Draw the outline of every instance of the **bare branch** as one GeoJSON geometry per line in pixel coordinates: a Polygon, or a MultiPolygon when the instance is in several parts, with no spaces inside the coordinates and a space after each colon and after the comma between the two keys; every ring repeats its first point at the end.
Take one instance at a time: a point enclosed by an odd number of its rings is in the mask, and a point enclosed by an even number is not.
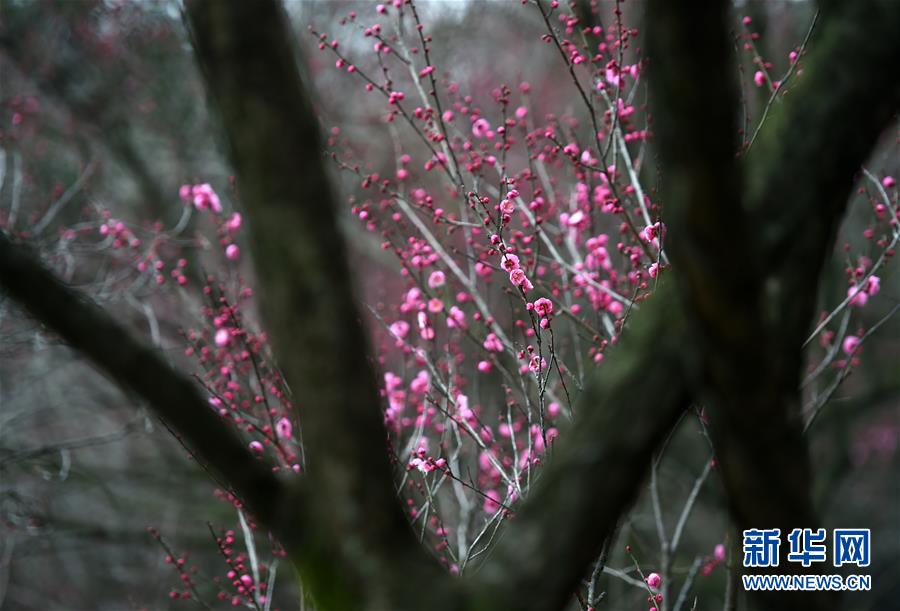
{"type": "Polygon", "coordinates": [[[0,233],[0,284],[9,295],[29,310],[31,314],[74,348],[82,352],[100,369],[119,385],[132,391],[150,404],[164,421],[212,472],[231,485],[235,494],[291,548],[296,548],[299,539],[295,534],[303,520],[301,515],[291,516],[290,529],[285,528],[287,509],[301,505],[299,488],[290,487],[275,476],[269,467],[254,457],[226,423],[211,409],[200,389],[190,378],[176,371],[158,352],[139,340],[83,294],[63,284],[23,246],[14,244],[5,234],[0,233]]]}

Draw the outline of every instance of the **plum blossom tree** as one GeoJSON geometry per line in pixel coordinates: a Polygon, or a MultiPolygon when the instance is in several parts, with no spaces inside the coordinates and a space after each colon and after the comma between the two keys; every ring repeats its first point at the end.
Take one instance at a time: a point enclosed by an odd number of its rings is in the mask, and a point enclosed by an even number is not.
{"type": "MultiPolygon", "coordinates": [[[[181,199],[213,223],[224,258],[234,264],[243,257],[237,238],[245,229],[257,276],[254,291],[236,277],[205,277],[204,328],[186,331],[186,356],[195,357],[202,373],[192,380],[53,272],[17,238],[0,235],[0,283],[13,298],[116,381],[146,400],[220,484],[228,501],[274,536],[277,551],[295,564],[318,609],[561,609],[573,601],[591,610],[604,598],[596,585],[617,530],[649,473],[652,483],[671,432],[687,414],[699,421],[712,452],[671,536],[658,515],[661,567],[635,580],[654,609],[686,608],[692,575],[675,598],[672,562],[697,492],[714,468],[724,484],[735,529],[817,527],[806,435],[825,402],[805,404],[802,389],[836,364],[838,385],[869,335],[828,328],[879,293],[878,271],[891,259],[899,233],[894,180],[859,170],[900,103],[900,81],[872,68],[900,61],[900,6],[890,0],[824,6],[780,79],[756,51],[749,18],[737,40],[754,56],[753,86],[769,92],[762,116],[753,128],[740,118],[746,92],[737,83],[728,2],[697,10],[683,3],[648,1],[641,52],[617,2],[606,24],[596,3],[530,2],[569,75],[578,112],[535,117],[530,83],[494,88],[487,111],[442,71],[414,1],[375,6],[376,23],[350,12],[343,21],[374,49],[366,56],[312,25],[310,32],[337,69],[378,102],[392,133],[407,128],[415,145],[396,139],[390,174],[360,162],[357,147],[334,128],[324,140],[283,8],[273,0],[250,3],[187,0],[184,16],[212,105],[221,121],[243,213],[228,213],[216,189],[204,182],[182,186],[181,199]],[[403,285],[393,303],[363,311],[354,295],[354,266],[344,247],[328,165],[356,181],[363,194],[351,203],[356,220],[399,260],[403,285]],[[878,259],[852,266],[846,298],[811,330],[821,273],[856,178],[874,184],[878,259]],[[804,349],[818,335],[827,356],[804,380],[804,349]],[[245,305],[253,296],[260,306],[266,334],[245,323],[245,305]],[[651,188],[642,167],[653,149],[661,182],[651,188]],[[651,113],[635,108],[646,79],[651,113]]],[[[219,599],[267,608],[267,585],[250,551],[232,566],[219,599]]],[[[810,593],[768,595],[766,609],[838,608],[835,595],[810,593]]],[[[124,248],[141,248],[124,224],[107,218],[98,231],[124,248]]],[[[727,549],[721,544],[692,573],[726,562],[727,549]]],[[[167,283],[156,260],[140,260],[138,270],[167,283]]],[[[234,534],[212,533],[223,556],[231,556],[234,534]]],[[[187,264],[175,263],[169,276],[178,285],[188,285],[187,264]]],[[[187,576],[185,596],[199,600],[187,576]]]]}

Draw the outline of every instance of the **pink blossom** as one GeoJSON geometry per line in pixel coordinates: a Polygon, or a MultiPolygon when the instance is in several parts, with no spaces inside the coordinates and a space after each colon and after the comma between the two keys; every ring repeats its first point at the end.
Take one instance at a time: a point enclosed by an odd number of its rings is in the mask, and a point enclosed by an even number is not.
{"type": "Polygon", "coordinates": [[[218,196],[208,183],[204,183],[199,185],[194,185],[192,189],[192,194],[194,206],[199,210],[209,209],[216,214],[222,212],[222,207],[218,196]]]}
{"type": "Polygon", "coordinates": [[[282,439],[288,439],[292,437],[292,425],[289,419],[283,416],[276,424],[276,432],[278,437],[282,439]]]}
{"type": "Polygon", "coordinates": [[[421,290],[413,286],[404,296],[404,301],[400,306],[400,311],[404,313],[419,310],[424,308],[424,304],[421,298],[422,296],[421,290]]]}
{"type": "Polygon", "coordinates": [[[661,582],[661,578],[659,574],[653,572],[648,575],[646,579],[646,583],[652,588],[658,588],[661,582]]]}
{"type": "Polygon", "coordinates": [[[578,210],[564,219],[562,214],[561,217],[561,221],[566,225],[573,228],[577,228],[589,220],[582,210],[578,210]]]}
{"type": "Polygon", "coordinates": [[[242,224],[242,217],[240,213],[234,212],[225,224],[226,228],[231,232],[235,232],[239,230],[242,224]]]}
{"type": "Polygon", "coordinates": [[[724,560],[725,556],[725,548],[723,544],[717,544],[714,549],[714,558],[718,561],[724,560]]]}
{"type": "Polygon", "coordinates": [[[435,333],[433,327],[431,326],[425,313],[420,311],[417,315],[417,320],[421,339],[430,340],[434,339],[435,333]]]}
{"type": "Polygon", "coordinates": [[[867,280],[865,289],[867,293],[870,297],[875,295],[879,292],[880,288],[880,277],[871,274],[867,280]]]}
{"type": "Polygon", "coordinates": [[[433,289],[438,288],[445,285],[446,279],[444,272],[439,270],[431,273],[428,279],[428,286],[433,289]]]}
{"type": "Polygon", "coordinates": [[[501,265],[507,272],[511,272],[514,270],[519,268],[519,259],[516,255],[509,253],[504,253],[501,258],[501,265]]]}
{"type": "Polygon", "coordinates": [[[613,62],[609,62],[613,65],[612,66],[608,66],[605,71],[605,76],[606,82],[615,87],[620,84],[620,77],[613,62]]]}
{"type": "Polygon", "coordinates": [[[845,354],[849,355],[853,355],[857,350],[862,341],[861,338],[855,335],[850,335],[845,338],[842,345],[842,348],[845,354]]]}
{"type": "Polygon", "coordinates": [[[491,373],[493,366],[491,362],[484,360],[480,360],[477,365],[477,369],[482,373],[491,373]]]}
{"type": "Polygon", "coordinates": [[[472,129],[472,133],[475,137],[480,138],[486,136],[491,127],[489,122],[483,118],[478,118],[473,122],[472,129]]]}
{"type": "Polygon", "coordinates": [[[240,250],[238,246],[234,244],[229,244],[225,250],[225,254],[228,259],[233,261],[237,260],[240,256],[240,250]]]}
{"type": "Polygon", "coordinates": [[[467,421],[474,417],[474,414],[470,408],[468,402],[468,398],[466,395],[459,393],[456,398],[456,407],[460,418],[467,421]]]}
{"type": "Polygon", "coordinates": [[[429,373],[421,369],[410,384],[409,388],[413,393],[423,394],[429,389],[430,383],[429,373]]]}
{"type": "Polygon", "coordinates": [[[449,328],[457,328],[464,329],[467,327],[465,314],[461,309],[456,306],[452,306],[449,311],[446,323],[449,328]]]}
{"type": "Polygon", "coordinates": [[[410,325],[405,321],[400,320],[393,323],[389,326],[389,329],[393,335],[400,339],[406,338],[410,329],[410,325]]]}
{"type": "Polygon", "coordinates": [[[495,333],[489,333],[483,343],[483,346],[486,350],[494,352],[503,352],[503,344],[495,333]]]}
{"type": "Polygon", "coordinates": [[[754,82],[757,87],[761,87],[765,84],[766,80],[765,74],[761,71],[756,71],[753,78],[754,82]]]}
{"type": "Polygon", "coordinates": [[[885,176],[881,181],[883,186],[887,189],[894,187],[896,183],[895,179],[891,176],[885,176]]]}
{"type": "Polygon", "coordinates": [[[647,226],[639,232],[640,238],[646,242],[650,243],[659,249],[659,241],[661,237],[664,238],[666,233],[665,225],[660,222],[657,222],[647,226]]]}
{"type": "Polygon", "coordinates": [[[527,277],[524,271],[520,268],[516,268],[510,272],[509,277],[511,283],[526,292],[534,288],[533,286],[527,277]]]}
{"type": "Polygon", "coordinates": [[[528,368],[534,373],[538,373],[539,371],[547,368],[547,364],[546,359],[542,358],[535,354],[531,357],[529,361],[528,368]]]}
{"type": "Polygon", "coordinates": [[[249,449],[254,452],[258,453],[262,453],[264,449],[263,444],[258,441],[251,441],[249,444],[249,449]]]}
{"type": "Polygon", "coordinates": [[[867,304],[869,297],[869,293],[866,292],[862,286],[854,285],[849,288],[847,293],[850,300],[848,305],[855,307],[863,307],[867,304]]]}
{"type": "Polygon", "coordinates": [[[409,468],[414,468],[418,469],[421,473],[428,473],[434,470],[435,466],[430,462],[426,460],[419,457],[414,457],[408,464],[409,468]]]}
{"type": "Polygon", "coordinates": [[[549,317],[553,312],[554,307],[552,301],[546,298],[538,298],[533,304],[534,311],[541,317],[549,317]]]}
{"type": "Polygon", "coordinates": [[[216,346],[223,347],[229,344],[231,340],[231,336],[229,330],[225,328],[220,328],[216,333],[214,338],[214,342],[216,346]]]}
{"type": "Polygon", "coordinates": [[[515,207],[512,201],[505,199],[501,201],[499,206],[500,212],[506,215],[511,215],[515,211],[515,207]]]}
{"type": "Polygon", "coordinates": [[[390,372],[386,372],[384,375],[385,385],[386,390],[392,391],[399,387],[402,383],[402,379],[394,373],[390,372]]]}

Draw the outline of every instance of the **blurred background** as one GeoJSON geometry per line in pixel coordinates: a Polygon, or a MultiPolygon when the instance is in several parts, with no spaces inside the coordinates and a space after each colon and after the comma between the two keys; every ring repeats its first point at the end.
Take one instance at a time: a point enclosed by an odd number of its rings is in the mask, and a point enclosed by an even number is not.
{"type": "MultiPolygon", "coordinates": [[[[0,224],[27,237],[66,280],[81,288],[193,374],[197,366],[185,354],[184,330],[202,325],[204,298],[196,283],[159,285],[130,271],[123,255],[99,239],[89,240],[108,220],[121,220],[141,240],[165,230],[167,241],[158,247],[183,260],[184,276],[196,279],[223,264],[215,227],[185,207],[177,195],[182,183],[208,182],[216,188],[227,211],[239,211],[216,122],[211,117],[177,1],[0,0],[0,224]]],[[[7,300],[0,296],[0,610],[195,608],[196,602],[169,599],[181,578],[165,556],[185,557],[210,605],[218,604],[214,580],[227,570],[210,533],[236,524],[232,505],[213,494],[216,486],[158,420],[7,300]],[[148,526],[158,530],[163,542],[148,534],[148,526]]],[[[889,264],[881,273],[881,294],[847,323],[866,329],[885,321],[867,342],[859,365],[837,390],[811,433],[816,499],[828,527],[865,527],[873,529],[873,592],[849,596],[847,609],[897,609],[900,586],[900,320],[886,317],[900,300],[897,266],[889,264]]],[[[531,83],[532,113],[579,116],[578,99],[554,49],[540,41],[545,29],[538,13],[514,1],[420,0],[421,16],[433,38],[432,53],[475,102],[490,106],[491,90],[500,83],[531,83]]],[[[372,45],[344,19],[355,10],[363,21],[374,16],[374,3],[289,0],[286,5],[305,59],[323,129],[371,171],[392,175],[396,141],[414,137],[384,123],[384,106],[317,49],[308,27],[340,37],[348,55],[372,45]]],[[[350,216],[350,205],[362,198],[357,177],[334,170],[361,294],[376,309],[403,285],[397,262],[350,216]]],[[[784,71],[789,54],[805,37],[814,9],[812,3],[770,1],[735,5],[735,32],[743,15],[751,15],[760,53],[784,71]]],[[[666,523],[673,526],[709,454],[696,421],[687,417],[672,439],[656,477],[666,523]]],[[[680,579],[710,562],[717,544],[728,544],[723,495],[714,471],[702,486],[672,574],[680,579]]],[[[868,248],[859,236],[871,222],[870,197],[863,193],[850,209],[823,285],[822,310],[829,310],[846,296],[845,267],[868,248]]],[[[646,493],[621,526],[607,565],[630,576],[634,570],[623,548],[628,543],[641,562],[653,566],[658,548],[652,504],[646,493]]],[[[696,609],[719,609],[723,605],[726,575],[721,565],[695,577],[696,609]]],[[[626,580],[603,576],[606,609],[644,609],[646,594],[626,580]]],[[[886,133],[868,167],[879,175],[900,176],[897,124],[886,133]]],[[[273,608],[300,609],[307,603],[286,565],[275,580],[273,608]]],[[[751,114],[758,114],[768,96],[750,86],[745,100],[751,114]]],[[[641,4],[627,1],[623,20],[640,30],[641,4]]],[[[743,80],[753,79],[752,59],[741,53],[743,80]]],[[[238,270],[253,285],[248,255],[238,270]]],[[[823,358],[814,346],[810,362],[823,358]]]]}

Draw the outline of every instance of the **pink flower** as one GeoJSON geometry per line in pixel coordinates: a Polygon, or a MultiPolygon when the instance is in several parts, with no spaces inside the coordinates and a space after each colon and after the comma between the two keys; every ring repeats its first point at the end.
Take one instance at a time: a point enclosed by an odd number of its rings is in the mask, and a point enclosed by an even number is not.
{"type": "Polygon", "coordinates": [[[447,326],[450,328],[456,328],[465,329],[467,325],[464,312],[456,306],[452,306],[448,314],[447,321],[447,326]]]}
{"type": "Polygon", "coordinates": [[[550,316],[553,312],[554,307],[552,301],[546,298],[538,298],[533,304],[534,310],[538,315],[542,317],[546,317],[550,316]]]}
{"type": "Polygon", "coordinates": [[[643,228],[639,234],[640,238],[646,242],[653,244],[655,247],[659,248],[659,237],[665,237],[666,231],[665,225],[660,222],[656,222],[643,228]]]}
{"type": "Polygon", "coordinates": [[[519,259],[516,255],[509,253],[504,253],[501,258],[501,265],[507,272],[511,272],[514,270],[519,268],[519,259]]]}
{"type": "Polygon", "coordinates": [[[508,199],[505,199],[500,202],[499,208],[502,213],[506,215],[511,215],[515,210],[513,202],[508,199]]]}
{"type": "Polygon", "coordinates": [[[525,282],[526,278],[525,272],[520,268],[516,267],[509,274],[510,281],[515,285],[518,286],[522,285],[525,282]]]}
{"type": "Polygon", "coordinates": [[[394,373],[390,372],[386,372],[384,375],[385,385],[386,390],[390,391],[394,390],[402,384],[402,379],[394,373]]]}
{"type": "Polygon", "coordinates": [[[646,579],[646,583],[652,588],[656,588],[660,585],[661,581],[660,575],[654,572],[649,574],[646,579]]]}
{"type": "Polygon", "coordinates": [[[535,354],[530,359],[528,367],[533,373],[537,373],[541,370],[546,369],[547,365],[546,359],[542,358],[535,354]]]}
{"type": "Polygon", "coordinates": [[[649,274],[651,278],[656,278],[658,276],[659,270],[659,265],[656,261],[649,266],[648,273],[649,274]]]}
{"type": "Polygon", "coordinates": [[[410,384],[409,388],[413,393],[423,394],[429,389],[430,383],[429,373],[421,369],[410,384]]]}
{"type": "Polygon", "coordinates": [[[472,128],[472,132],[475,137],[480,138],[485,136],[490,129],[490,124],[485,118],[479,118],[473,122],[472,128]]]}
{"type": "Polygon", "coordinates": [[[222,207],[218,196],[208,183],[204,183],[199,185],[194,185],[192,189],[193,203],[198,210],[209,209],[216,214],[222,212],[222,207]]]}
{"type": "Polygon", "coordinates": [[[431,273],[428,279],[428,286],[433,289],[441,287],[445,285],[446,279],[444,272],[438,270],[431,273]]]}
{"type": "Polygon", "coordinates": [[[461,418],[468,421],[469,419],[473,418],[474,415],[468,404],[468,397],[463,394],[458,394],[456,398],[456,405],[459,416],[461,418]]]}
{"type": "Polygon", "coordinates": [[[483,346],[486,350],[494,352],[503,352],[503,346],[497,335],[494,333],[489,333],[483,343],[483,346]]]}
{"type": "Polygon", "coordinates": [[[561,221],[565,224],[573,228],[577,228],[588,221],[588,217],[581,210],[577,210],[577,211],[563,219],[561,214],[561,221]]]}
{"type": "Polygon", "coordinates": [[[533,286],[527,277],[524,271],[520,268],[516,268],[510,272],[509,277],[511,283],[526,292],[534,288],[533,286]]]}
{"type": "Polygon", "coordinates": [[[288,418],[282,417],[276,424],[276,432],[278,437],[282,439],[288,439],[292,437],[292,427],[291,423],[288,418]]]}
{"type": "Polygon", "coordinates": [[[883,186],[887,189],[892,188],[896,183],[895,179],[891,176],[885,176],[881,181],[883,186]]]}
{"type": "Polygon", "coordinates": [[[228,259],[233,261],[237,260],[240,256],[240,250],[238,246],[234,244],[229,244],[225,250],[225,254],[228,259]]]}
{"type": "Polygon", "coordinates": [[[717,544],[714,549],[714,558],[718,561],[724,560],[725,556],[725,548],[723,544],[717,544]]]}
{"type": "Polygon", "coordinates": [[[867,280],[865,290],[869,296],[875,296],[879,292],[880,288],[880,278],[872,274],[867,280]]]}
{"type": "Polygon", "coordinates": [[[215,335],[214,340],[216,346],[223,347],[229,344],[231,340],[231,336],[229,330],[225,328],[222,328],[217,331],[215,335]]]}
{"type": "Polygon", "coordinates": [[[421,311],[417,315],[417,320],[421,339],[430,340],[434,339],[435,331],[428,320],[427,315],[421,311]]]}
{"type": "Polygon", "coordinates": [[[489,361],[483,360],[478,362],[477,367],[478,371],[482,373],[490,373],[494,367],[492,365],[489,361]]]}
{"type": "Polygon", "coordinates": [[[236,232],[241,227],[242,223],[242,217],[240,213],[234,212],[225,224],[227,229],[232,232],[236,232]]]}
{"type": "Polygon", "coordinates": [[[258,441],[251,441],[249,444],[249,449],[256,453],[262,453],[264,449],[263,444],[258,441]]]}
{"type": "Polygon", "coordinates": [[[858,336],[852,335],[846,337],[843,342],[842,348],[845,354],[849,355],[853,355],[857,350],[862,340],[858,336]]]}
{"type": "Polygon", "coordinates": [[[765,84],[766,80],[765,75],[762,71],[756,71],[753,78],[754,82],[757,87],[761,87],[765,84]]]}
{"type": "Polygon", "coordinates": [[[400,339],[402,339],[406,337],[410,329],[410,325],[405,321],[400,320],[395,322],[390,325],[389,329],[393,335],[400,339]]]}
{"type": "Polygon", "coordinates": [[[179,198],[186,202],[191,200],[191,194],[192,186],[188,184],[185,184],[180,187],[179,192],[179,198]]]}
{"type": "Polygon", "coordinates": [[[862,287],[855,285],[848,288],[848,297],[850,298],[849,305],[856,307],[863,307],[868,303],[869,294],[862,287]]]}

